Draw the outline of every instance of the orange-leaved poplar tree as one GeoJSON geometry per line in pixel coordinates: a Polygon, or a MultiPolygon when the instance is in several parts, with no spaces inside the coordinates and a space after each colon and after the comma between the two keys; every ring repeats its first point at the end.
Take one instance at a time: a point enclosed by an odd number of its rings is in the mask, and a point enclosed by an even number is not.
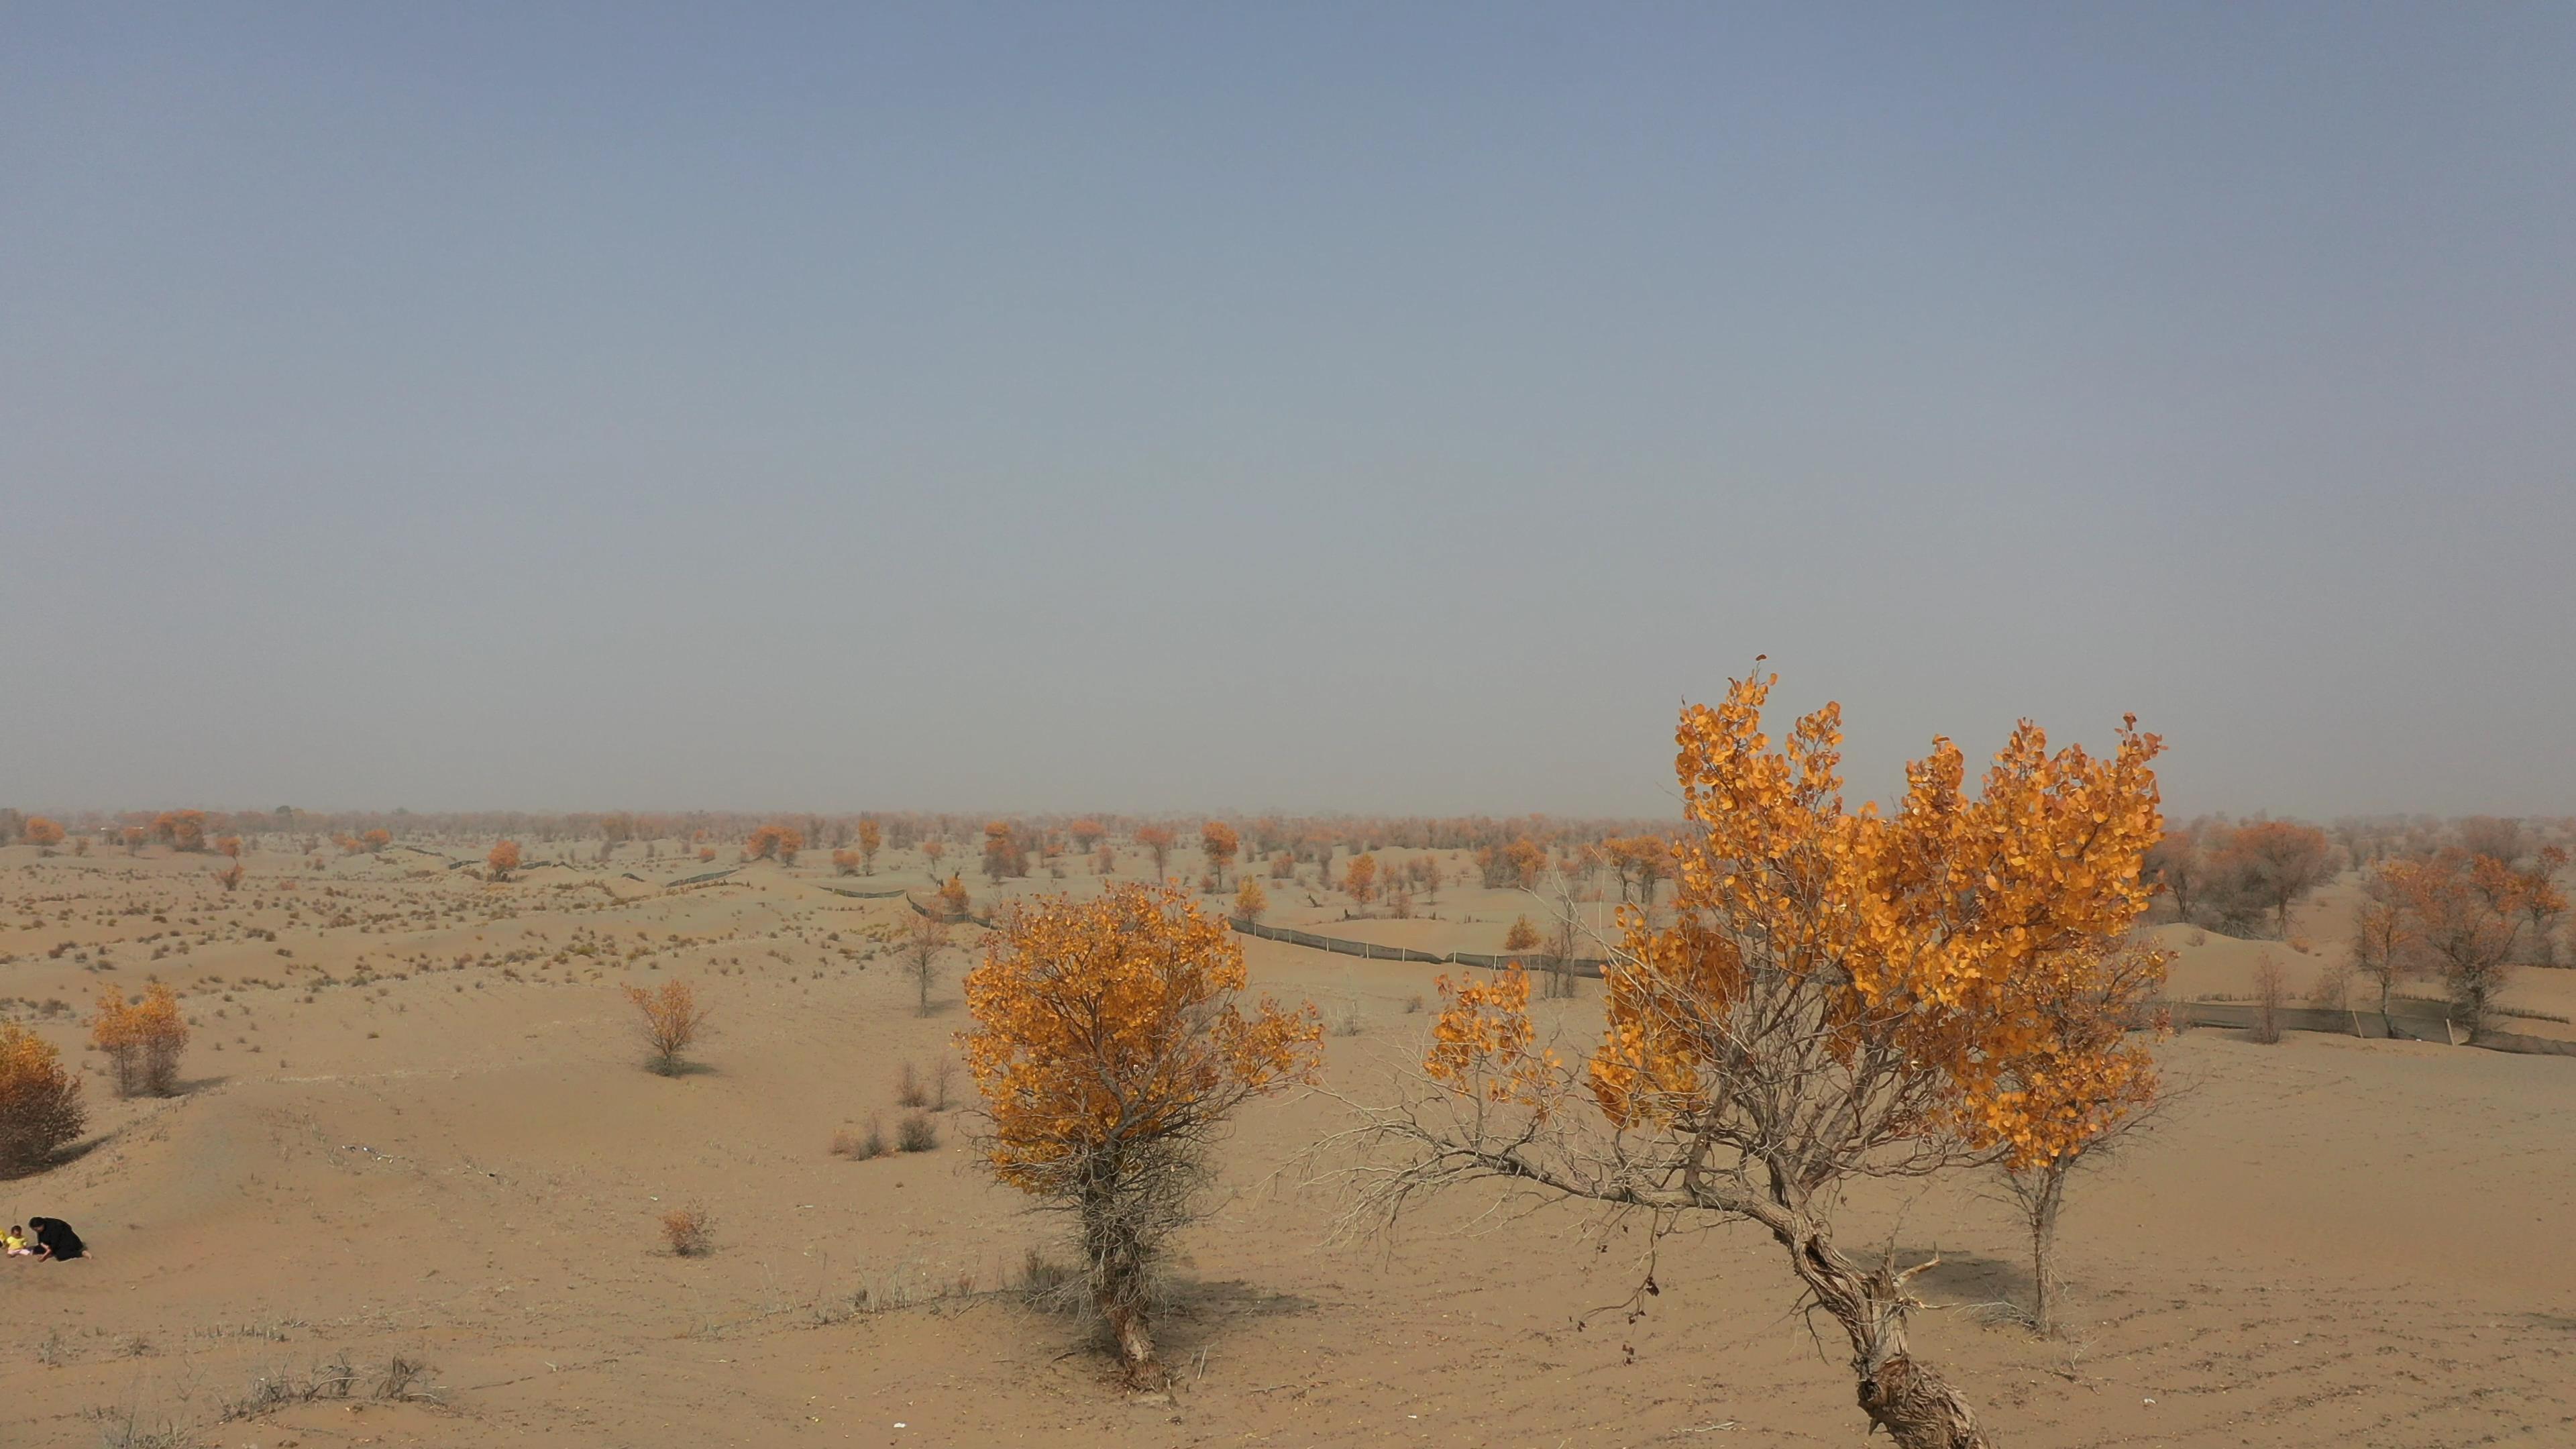
{"type": "Polygon", "coordinates": [[[1226,872],[1232,867],[1240,848],[1239,833],[1229,824],[1223,821],[1211,820],[1203,824],[1201,834],[1203,853],[1219,886],[1223,884],[1226,872]]]}
{"type": "Polygon", "coordinates": [[[507,882],[513,873],[521,867],[522,853],[519,844],[514,840],[504,839],[494,845],[487,854],[487,880],[496,883],[507,882]]]}
{"type": "Polygon", "coordinates": [[[1249,923],[1257,923],[1270,906],[1268,896],[1255,877],[1246,874],[1239,881],[1233,914],[1236,918],[1249,923]]]}
{"type": "Polygon", "coordinates": [[[1320,1062],[1321,1022],[1311,1005],[1291,1011],[1266,998],[1248,1008],[1238,1000],[1247,981],[1241,948],[1222,920],[1204,913],[1177,888],[1123,884],[1087,901],[1054,896],[1016,906],[1003,917],[963,988],[974,1025],[958,1037],[985,1108],[977,1145],[999,1179],[1073,1219],[1090,1293],[1131,1379],[1160,1378],[1149,1316],[1150,1278],[1171,1236],[1202,1212],[1208,1153],[1233,1113],[1247,1100],[1311,1079],[1320,1062]]]}
{"type": "Polygon", "coordinates": [[[872,875],[874,859],[882,847],[883,839],[882,827],[875,819],[864,817],[858,823],[856,837],[863,873],[872,875]]]}
{"type": "Polygon", "coordinates": [[[1138,829],[1134,835],[1137,843],[1148,851],[1153,860],[1155,875],[1158,881],[1164,878],[1169,857],[1176,840],[1175,832],[1167,826],[1149,825],[1138,829]]]}
{"type": "Polygon", "coordinates": [[[654,991],[631,985],[624,988],[625,997],[638,1012],[637,1030],[650,1054],[647,1065],[656,1074],[677,1077],[687,1069],[683,1054],[703,1036],[712,1011],[699,1002],[690,983],[673,979],[654,991]]]}
{"type": "Polygon", "coordinates": [[[1490,985],[1445,983],[1422,1095],[1363,1115],[1352,1224],[1393,1213],[1424,1193],[1479,1178],[1643,1214],[1652,1237],[1697,1222],[1749,1219],[1778,1243],[1807,1300],[1846,1332],[1861,1410],[1902,1449],[1983,1449],[1988,1443],[1965,1397],[1908,1347],[1911,1268],[1855,1260],[1835,1243],[1836,1207],[1854,1181],[1991,1163],[2017,1142],[2042,1140],[2058,1073],[2111,1073],[2049,1019],[2083,1010],[2100,962],[2147,907],[2139,860],[2161,831],[2154,737],[2125,724],[2112,757],[2049,748],[2037,726],[2021,723],[1972,796],[1958,747],[1937,738],[1892,814],[1846,809],[1840,788],[1840,710],[1831,704],[1799,720],[1778,747],[1760,729],[1770,677],[1734,680],[1723,703],[1682,712],[1677,767],[1690,832],[1669,846],[1676,892],[1660,929],[1642,908],[1621,911],[1621,938],[1605,968],[1605,1034],[1578,1068],[1538,1044],[1520,971],[1490,985]]]}
{"type": "Polygon", "coordinates": [[[2028,993],[2035,1033],[2024,1033],[2018,1053],[1997,1063],[1997,1084],[1971,1128],[1971,1142],[1999,1146],[2005,1186],[2028,1231],[2033,1267],[2032,1327],[2045,1336],[2054,1332],[2055,1240],[2068,1180],[2077,1169],[2100,1160],[2147,1119],[2157,1103],[2160,1081],[2149,1042],[2169,1028],[2169,1019],[2152,1004],[2164,987],[2169,954],[2135,938],[2116,944],[2100,943],[2071,950],[2048,963],[2054,979],[2045,990],[2028,993]]]}
{"type": "Polygon", "coordinates": [[[57,821],[41,816],[29,817],[22,829],[23,837],[28,843],[35,845],[48,852],[63,841],[65,834],[63,827],[57,821]]]}
{"type": "Polygon", "coordinates": [[[770,822],[755,829],[746,840],[743,850],[744,860],[777,859],[781,864],[793,865],[806,842],[802,832],[791,825],[770,822]]]}
{"type": "Polygon", "coordinates": [[[1364,853],[1353,857],[1345,865],[1342,888],[1357,903],[1364,907],[1374,898],[1377,890],[1377,864],[1373,855],[1364,853]]]}
{"type": "Polygon", "coordinates": [[[0,1177],[11,1177],[41,1169],[80,1135],[86,1120],[79,1080],[63,1065],[53,1045],[15,1022],[0,1021],[0,1177]]]}
{"type": "Polygon", "coordinates": [[[166,983],[153,982],[139,1001],[130,1003],[114,987],[103,987],[92,1026],[92,1043],[111,1060],[120,1096],[171,1095],[177,1089],[179,1060],[190,1035],[174,993],[166,983]]]}
{"type": "Polygon", "coordinates": [[[2554,846],[2540,852],[2537,869],[2519,870],[2493,857],[2451,846],[2422,861],[2387,861],[2380,873],[2397,907],[2411,918],[2412,937],[2442,976],[2472,1038],[2487,1028],[2508,976],[2527,912],[2537,905],[2552,913],[2565,908],[2565,900],[2551,879],[2567,860],[2566,851],[2554,846]]]}

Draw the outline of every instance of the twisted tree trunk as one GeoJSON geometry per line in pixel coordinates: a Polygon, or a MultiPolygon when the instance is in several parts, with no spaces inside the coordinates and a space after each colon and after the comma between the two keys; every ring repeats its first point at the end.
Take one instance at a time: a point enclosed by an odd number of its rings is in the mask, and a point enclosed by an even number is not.
{"type": "Polygon", "coordinates": [[[1857,1403],[1876,1425],[1888,1431],[1896,1449],[1993,1449],[1964,1398],[1930,1366],[1909,1354],[1904,1321],[1912,1302],[1903,1287],[1913,1271],[1864,1270],[1839,1253],[1820,1230],[1801,1224],[1799,1230],[1774,1234],[1790,1252],[1796,1272],[1820,1305],[1844,1327],[1855,1351],[1851,1364],[1857,1380],[1857,1403]]]}

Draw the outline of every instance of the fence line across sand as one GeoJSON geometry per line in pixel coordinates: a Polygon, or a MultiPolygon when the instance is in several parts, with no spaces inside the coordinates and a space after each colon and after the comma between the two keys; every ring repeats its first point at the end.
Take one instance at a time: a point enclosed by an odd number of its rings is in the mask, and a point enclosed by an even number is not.
{"type": "MultiPolygon", "coordinates": [[[[1489,954],[1465,952],[1437,954],[1404,947],[1327,936],[1281,927],[1272,927],[1239,918],[1230,918],[1229,923],[1235,931],[1260,938],[1369,959],[1392,960],[1431,964],[1456,964],[1488,969],[1502,969],[1515,964],[1543,970],[1558,964],[1542,953],[1489,954]]],[[[1579,976],[1599,977],[1606,962],[1596,958],[1578,958],[1562,963],[1563,968],[1579,976]]]]}
{"type": "MultiPolygon", "coordinates": [[[[2576,1056],[2576,1042],[2487,1029],[2474,1035],[2451,1018],[2438,1003],[2402,1000],[2392,1002],[2387,1017],[2377,1011],[2282,1006],[2274,1012],[2280,1028],[2372,1038],[2396,1038],[2475,1046],[2507,1053],[2576,1056]]],[[[1236,918],[1229,921],[1236,931],[1263,939],[1362,958],[1501,969],[1517,964],[1530,969],[1548,969],[1552,961],[1542,953],[1487,954],[1460,952],[1440,954],[1260,924],[1236,918]]],[[[2152,1002],[2152,1006],[2170,1013],[2174,1026],[2253,1029],[2258,1008],[2250,1003],[2193,1001],[2152,1002]]],[[[1564,963],[1575,975],[1600,978],[1605,962],[1594,957],[1564,963]]]]}

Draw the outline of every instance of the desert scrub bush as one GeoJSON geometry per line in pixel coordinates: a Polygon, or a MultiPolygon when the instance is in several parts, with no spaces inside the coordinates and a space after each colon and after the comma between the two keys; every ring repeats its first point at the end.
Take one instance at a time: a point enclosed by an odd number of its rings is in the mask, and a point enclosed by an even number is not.
{"type": "Polygon", "coordinates": [[[13,1022],[0,1022],[0,1176],[16,1176],[41,1169],[81,1134],[86,1119],[78,1081],[65,1068],[51,1043],[13,1022]]]}
{"type": "Polygon", "coordinates": [[[1209,1153],[1233,1113],[1246,1101],[1313,1078],[1320,1059],[1321,1026],[1311,1005],[1292,1013],[1265,999],[1248,1012],[1236,1002],[1247,980],[1241,950],[1231,929],[1174,888],[1127,885],[1082,902],[1056,896],[1014,908],[1002,918],[964,987],[973,1027],[961,1035],[968,1067],[984,1100],[984,1128],[976,1144],[998,1178],[1072,1220],[1090,1296],[1130,1377],[1147,1383],[1162,1377],[1150,1328],[1151,1279],[1172,1234],[1200,1216],[1209,1153]]]}
{"type": "Polygon", "coordinates": [[[930,1116],[920,1111],[906,1115],[899,1126],[897,1144],[904,1153],[915,1153],[935,1150],[939,1141],[936,1125],[930,1116]]]}
{"type": "Polygon", "coordinates": [[[2280,1013],[2288,998],[2289,992],[2286,972],[2281,962],[2268,950],[2259,952],[2254,970],[2254,999],[2255,1013],[2252,1037],[2257,1043],[2270,1045],[2279,1043],[2282,1038],[2280,1013]]]}
{"type": "Polygon", "coordinates": [[[682,1054],[702,1037],[711,1012],[697,1001],[691,983],[674,980],[651,992],[636,986],[625,987],[625,995],[639,1013],[637,1029],[650,1054],[648,1068],[663,1076],[676,1076],[686,1069],[682,1054]]]}
{"type": "Polygon", "coordinates": [[[1537,928],[1525,914],[1515,918],[1507,932],[1503,944],[1503,950],[1508,953],[1524,952],[1534,950],[1540,945],[1541,937],[1537,928]]]}
{"type": "Polygon", "coordinates": [[[855,1161],[871,1160],[887,1155],[889,1146],[881,1121],[872,1117],[863,1132],[846,1127],[835,1131],[830,1150],[832,1154],[855,1161]]]}
{"type": "Polygon", "coordinates": [[[666,1211],[661,1217],[659,1227],[668,1248],[674,1256],[685,1257],[704,1256],[713,1250],[714,1218],[702,1208],[682,1207],[666,1211]]]}
{"type": "Polygon", "coordinates": [[[140,1095],[169,1096],[176,1091],[180,1058],[190,1035],[174,994],[166,984],[154,982],[138,1002],[130,1003],[113,987],[103,989],[92,1025],[92,1043],[110,1059],[120,1096],[140,1095]]]}
{"type": "Polygon", "coordinates": [[[914,1063],[907,1059],[899,1066],[895,1091],[897,1105],[907,1108],[922,1108],[930,1104],[928,1092],[914,1063]]]}

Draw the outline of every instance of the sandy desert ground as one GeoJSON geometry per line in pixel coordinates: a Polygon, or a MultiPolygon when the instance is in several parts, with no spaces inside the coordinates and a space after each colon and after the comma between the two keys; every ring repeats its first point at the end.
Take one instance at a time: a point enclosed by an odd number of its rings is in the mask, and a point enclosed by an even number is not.
{"type": "MultiPolygon", "coordinates": [[[[0,849],[0,999],[87,1067],[93,1136],[74,1161],[0,1186],[0,1215],[67,1218],[96,1249],[88,1262],[0,1265],[0,1445],[642,1445],[1812,1445],[1862,1441],[1831,1325],[1811,1339],[1770,1244],[1732,1228],[1668,1243],[1648,1314],[1585,1313],[1630,1296],[1637,1240],[1565,1208],[1470,1232],[1485,1197],[1455,1197],[1389,1242],[1325,1247],[1337,1201],[1287,1169],[1343,1110],[1322,1094],[1255,1104],[1225,1151],[1221,1209],[1188,1239],[1164,1346],[1181,1375],[1168,1399],[1122,1394],[1076,1321],[1030,1309],[1007,1285],[1051,1229],[978,1174],[949,1112],[936,1150],[855,1163],[827,1152],[835,1130],[893,1118],[900,1066],[933,1068],[961,1023],[952,952],[932,1016],[919,1017],[888,945],[909,908],[834,892],[927,883],[920,858],[890,854],[872,878],[837,880],[819,857],[667,890],[697,867],[629,848],[608,865],[544,866],[497,888],[418,850],[342,857],[314,873],[300,855],[252,853],[241,892],[225,896],[202,856],[56,853],[0,849]],[[155,974],[179,988],[196,1031],[179,1097],[117,1101],[80,1023],[103,981],[133,991],[155,974]],[[698,1073],[667,1079],[642,1070],[622,984],[694,980],[719,1012],[698,1073]],[[360,1376],[355,1393],[240,1414],[262,1382],[299,1384],[343,1360],[360,1376]],[[716,1251],[684,1260],[662,1248],[656,1218],[683,1203],[715,1215],[716,1251]],[[373,1399],[374,1378],[396,1357],[428,1364],[422,1398],[373,1399]]],[[[1853,1224],[1941,1258],[1916,1334],[2014,1446],[2576,1445],[2576,1060],[2295,1033],[2276,1048],[2199,1030],[2165,1048],[2178,1095],[2154,1131],[2078,1187],[2064,1227],[2070,1330],[2045,1342],[1991,1309],[2028,1284],[2013,1217],[1974,1180],[1856,1202],[1853,1224]]],[[[1327,1040],[1329,1089],[1365,1099],[1416,1049],[1436,968],[1246,942],[1257,987],[1355,1014],[1358,1031],[1327,1040]]],[[[1340,924],[1341,906],[1282,889],[1271,920],[1414,944],[1490,951],[1525,901],[1506,892],[1445,891],[1434,919],[1340,924]]],[[[2257,944],[2174,931],[2178,993],[2242,995],[2257,944]]],[[[2517,1030],[2567,1034],[2576,973],[2524,973],[2517,1030]]],[[[2323,892],[2295,922],[2294,986],[2340,939],[2349,889],[2323,892]]],[[[1595,1011],[1589,999],[1546,1008],[1581,1036],[1595,1011]]],[[[1093,888],[1084,866],[1013,891],[1093,888]]]]}

